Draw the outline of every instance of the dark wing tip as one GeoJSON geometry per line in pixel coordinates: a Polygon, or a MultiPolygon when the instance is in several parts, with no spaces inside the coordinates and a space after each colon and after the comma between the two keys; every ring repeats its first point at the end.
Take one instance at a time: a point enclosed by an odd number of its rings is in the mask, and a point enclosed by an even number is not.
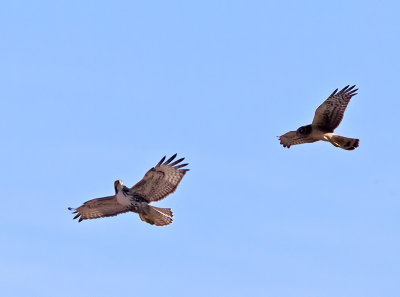
{"type": "MultiPolygon", "coordinates": [[[[79,213],[76,215],[75,216],[73,219],[76,219],[82,215],[79,213]]],[[[80,220],[82,219],[81,217],[80,220]]]]}
{"type": "Polygon", "coordinates": [[[164,156],[155,167],[159,167],[164,161],[166,158],[166,156],[164,156]]]}
{"type": "Polygon", "coordinates": [[[356,92],[360,89],[355,89],[350,92],[347,93],[352,96],[353,96],[357,94],[356,92]]]}
{"type": "Polygon", "coordinates": [[[335,89],[329,97],[333,96],[337,93],[338,89],[339,88],[335,89]]]}
{"type": "Polygon", "coordinates": [[[186,158],[181,158],[177,160],[169,165],[169,166],[174,167],[172,166],[176,165],[184,160],[186,158]]]}
{"type": "Polygon", "coordinates": [[[190,163],[183,163],[185,164],[180,164],[180,165],[173,167],[176,169],[178,169],[186,166],[190,163]]]}
{"type": "Polygon", "coordinates": [[[356,95],[355,92],[359,89],[353,89],[357,86],[355,85],[351,85],[353,86],[348,85],[346,86],[338,92],[337,93],[338,89],[335,90],[329,97],[336,95],[339,95],[344,94],[352,96],[356,95]]]}
{"type": "Polygon", "coordinates": [[[358,94],[359,93],[355,93],[358,91],[358,87],[357,89],[354,89],[355,85],[354,85],[351,87],[347,90],[346,89],[345,95],[350,98],[358,94]]]}
{"type": "Polygon", "coordinates": [[[340,89],[339,94],[345,92],[349,87],[349,85],[345,86],[341,91],[340,89]]]}
{"type": "Polygon", "coordinates": [[[173,160],[174,160],[177,155],[177,153],[176,153],[168,159],[163,165],[167,165],[173,160]]]}

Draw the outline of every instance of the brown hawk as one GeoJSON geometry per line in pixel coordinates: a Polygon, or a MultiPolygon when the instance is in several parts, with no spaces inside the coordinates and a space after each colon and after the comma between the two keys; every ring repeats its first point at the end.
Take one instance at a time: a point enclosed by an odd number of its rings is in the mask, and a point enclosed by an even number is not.
{"type": "Polygon", "coordinates": [[[184,176],[189,169],[180,169],[188,165],[188,163],[183,164],[179,164],[184,158],[179,159],[171,163],[175,159],[176,154],[166,161],[165,155],[157,165],[149,170],[145,175],[142,180],[131,188],[126,187],[121,180],[114,181],[115,195],[86,201],[81,207],[68,209],[76,213],[75,219],[79,218],[79,222],[86,219],[93,219],[112,216],[127,212],[135,212],[139,214],[141,220],[153,225],[160,226],[168,225],[172,223],[173,213],[170,208],[160,208],[149,205],[152,202],[162,200],[175,191],[184,176]]]}
{"type": "Polygon", "coordinates": [[[280,142],[283,146],[288,148],[292,145],[307,143],[312,143],[321,140],[328,141],[337,147],[347,150],[353,150],[359,146],[359,139],[343,137],[333,133],[342,121],[344,113],[349,102],[353,96],[357,95],[356,91],[359,89],[354,89],[355,85],[349,87],[349,85],[339,91],[336,89],[316,110],[312,124],[300,127],[295,131],[291,131],[279,137],[280,142]]]}

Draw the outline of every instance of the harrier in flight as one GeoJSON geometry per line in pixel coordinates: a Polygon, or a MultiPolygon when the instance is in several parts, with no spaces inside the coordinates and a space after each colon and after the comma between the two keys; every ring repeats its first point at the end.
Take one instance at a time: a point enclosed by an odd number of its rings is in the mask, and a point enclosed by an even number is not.
{"type": "Polygon", "coordinates": [[[353,150],[359,146],[359,139],[343,137],[333,133],[342,121],[344,113],[348,104],[353,96],[357,95],[356,91],[359,89],[354,89],[355,85],[349,87],[349,85],[339,91],[336,89],[316,110],[312,124],[300,127],[295,131],[291,131],[279,137],[280,142],[283,146],[288,148],[292,145],[307,143],[312,143],[321,140],[328,141],[335,146],[347,150],[353,150]]]}
{"type": "Polygon", "coordinates": [[[127,212],[134,212],[139,214],[141,220],[153,225],[160,226],[168,225],[172,223],[173,213],[170,208],[162,208],[151,206],[151,202],[159,201],[165,198],[176,190],[183,177],[189,169],[180,169],[188,164],[180,164],[185,158],[179,159],[171,163],[175,159],[176,154],[166,161],[165,155],[157,165],[149,170],[145,175],[142,180],[131,188],[126,187],[121,180],[114,181],[115,195],[91,200],[86,202],[81,206],[75,209],[69,208],[76,215],[74,219],[79,218],[79,222],[86,219],[93,219],[118,215],[127,212]]]}

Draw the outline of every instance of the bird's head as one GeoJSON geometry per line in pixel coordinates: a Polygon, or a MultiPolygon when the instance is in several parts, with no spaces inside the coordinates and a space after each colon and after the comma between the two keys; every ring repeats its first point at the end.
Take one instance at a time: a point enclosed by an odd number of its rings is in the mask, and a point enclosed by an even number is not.
{"type": "Polygon", "coordinates": [[[122,180],[116,180],[114,183],[115,193],[117,194],[124,186],[124,184],[122,180]]]}
{"type": "Polygon", "coordinates": [[[306,125],[308,126],[301,126],[301,127],[297,129],[296,134],[296,135],[300,137],[301,136],[305,136],[311,133],[312,128],[311,125],[306,125]]]}

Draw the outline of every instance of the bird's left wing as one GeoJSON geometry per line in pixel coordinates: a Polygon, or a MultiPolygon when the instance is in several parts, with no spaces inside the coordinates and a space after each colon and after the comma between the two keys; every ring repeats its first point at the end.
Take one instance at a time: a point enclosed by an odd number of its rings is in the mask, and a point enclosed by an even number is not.
{"type": "Polygon", "coordinates": [[[190,169],[180,169],[188,165],[187,163],[183,164],[178,164],[184,160],[184,158],[179,159],[171,163],[175,158],[176,154],[164,162],[166,157],[164,156],[157,165],[149,170],[145,175],[142,180],[132,187],[130,191],[132,195],[138,195],[145,199],[145,200],[149,202],[154,201],[158,201],[163,199],[176,190],[179,184],[186,173],[190,169]]]}
{"type": "Polygon", "coordinates": [[[74,214],[76,213],[75,219],[79,218],[79,222],[86,219],[93,219],[105,217],[113,216],[130,211],[129,207],[119,204],[114,196],[109,196],[107,197],[94,199],[86,202],[81,206],[75,209],[73,208],[69,208],[74,214]]]}
{"type": "Polygon", "coordinates": [[[315,113],[314,119],[312,124],[316,125],[320,128],[329,132],[333,132],[339,125],[343,118],[343,116],[348,104],[353,96],[357,95],[355,85],[349,87],[349,85],[340,91],[336,90],[318,107],[315,113]]]}
{"type": "Polygon", "coordinates": [[[319,141],[311,137],[303,136],[297,136],[296,131],[291,131],[279,137],[280,143],[281,144],[285,147],[290,148],[291,145],[294,145],[306,143],[312,143],[317,141],[319,141]]]}

